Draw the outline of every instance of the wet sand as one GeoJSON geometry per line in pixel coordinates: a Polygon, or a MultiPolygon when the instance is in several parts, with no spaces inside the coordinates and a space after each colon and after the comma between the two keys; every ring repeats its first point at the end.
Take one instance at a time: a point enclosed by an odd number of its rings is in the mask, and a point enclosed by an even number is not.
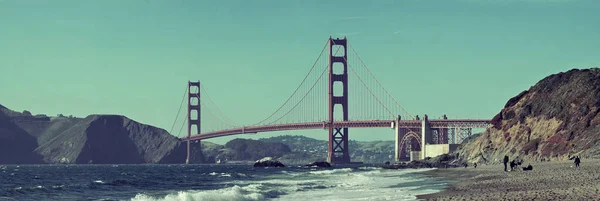
{"type": "MultiPolygon", "coordinates": [[[[475,170],[472,166],[467,168],[438,169],[426,172],[424,174],[442,179],[450,179],[458,182],[449,184],[448,189],[439,193],[417,196],[418,199],[429,200],[600,200],[600,160],[590,160],[582,159],[581,167],[577,168],[574,167],[573,161],[559,161],[530,163],[533,167],[533,171],[522,171],[522,169],[510,172],[504,172],[503,164],[491,165],[479,165],[475,170]]],[[[529,163],[525,162],[524,167],[529,163]]]]}

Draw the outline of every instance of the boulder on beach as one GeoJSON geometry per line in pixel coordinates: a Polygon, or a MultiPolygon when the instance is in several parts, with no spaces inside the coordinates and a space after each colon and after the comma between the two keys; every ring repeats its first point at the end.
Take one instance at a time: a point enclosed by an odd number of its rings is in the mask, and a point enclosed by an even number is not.
{"type": "Polygon", "coordinates": [[[280,162],[276,160],[271,157],[265,157],[265,158],[258,160],[254,165],[254,167],[285,167],[285,165],[280,162]]]}
{"type": "Polygon", "coordinates": [[[306,165],[306,166],[315,167],[331,167],[330,163],[323,161],[316,161],[318,162],[314,162],[306,165]]]}

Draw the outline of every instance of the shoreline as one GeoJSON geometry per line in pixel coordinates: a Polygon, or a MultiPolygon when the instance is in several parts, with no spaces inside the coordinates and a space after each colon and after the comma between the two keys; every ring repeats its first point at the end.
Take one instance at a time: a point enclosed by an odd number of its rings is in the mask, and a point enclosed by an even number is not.
{"type": "Polygon", "coordinates": [[[437,169],[419,173],[435,179],[441,179],[453,181],[453,183],[448,183],[445,189],[437,193],[417,195],[417,200],[447,200],[456,199],[461,200],[465,199],[478,200],[501,200],[505,199],[516,200],[592,200],[600,198],[600,160],[583,160],[580,168],[573,167],[573,161],[567,160],[565,161],[539,162],[531,163],[534,169],[533,171],[525,171],[519,170],[508,172],[503,172],[503,164],[486,165],[482,164],[475,169],[471,166],[467,168],[459,168],[437,169]]]}

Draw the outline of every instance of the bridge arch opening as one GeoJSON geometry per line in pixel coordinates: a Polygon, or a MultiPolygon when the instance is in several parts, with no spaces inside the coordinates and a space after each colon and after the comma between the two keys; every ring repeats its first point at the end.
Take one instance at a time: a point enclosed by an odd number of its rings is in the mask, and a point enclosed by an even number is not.
{"type": "Polygon", "coordinates": [[[344,64],[339,62],[334,62],[336,63],[333,63],[332,69],[332,73],[336,75],[340,75],[344,74],[344,64]]]}
{"type": "Polygon", "coordinates": [[[198,130],[197,125],[191,125],[190,128],[191,135],[195,135],[200,133],[196,133],[198,130]]]}
{"type": "Polygon", "coordinates": [[[197,106],[199,103],[198,98],[194,97],[190,98],[190,105],[193,106],[197,106]]]}
{"type": "Polygon", "coordinates": [[[344,93],[344,87],[343,82],[337,81],[333,83],[333,89],[334,87],[333,94],[334,96],[338,97],[342,97],[344,93]]]}
{"type": "Polygon", "coordinates": [[[413,131],[409,131],[411,132],[406,133],[402,139],[400,143],[400,154],[399,152],[400,159],[409,160],[410,160],[410,152],[413,151],[420,151],[422,150],[421,145],[421,138],[419,134],[413,131]]]}
{"type": "Polygon", "coordinates": [[[189,116],[190,119],[194,120],[198,119],[198,111],[196,110],[191,110],[189,116]]]}
{"type": "Polygon", "coordinates": [[[192,86],[194,85],[190,86],[189,87],[189,91],[187,92],[191,93],[195,93],[199,92],[199,90],[198,86],[192,86]]]}
{"type": "Polygon", "coordinates": [[[345,56],[345,51],[346,53],[345,47],[342,45],[335,45],[335,43],[332,47],[331,54],[332,56],[341,57],[345,56]]]}
{"type": "Polygon", "coordinates": [[[334,121],[344,121],[343,116],[344,112],[343,111],[343,105],[341,104],[335,104],[334,107],[333,111],[334,115],[334,121]]]}

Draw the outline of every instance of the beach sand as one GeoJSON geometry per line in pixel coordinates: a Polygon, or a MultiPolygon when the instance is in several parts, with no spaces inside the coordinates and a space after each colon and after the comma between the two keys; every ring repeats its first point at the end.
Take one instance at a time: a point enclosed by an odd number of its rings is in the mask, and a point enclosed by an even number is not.
{"type": "MultiPolygon", "coordinates": [[[[458,181],[454,183],[450,183],[448,189],[439,193],[417,196],[418,199],[431,200],[600,200],[600,160],[590,160],[582,159],[581,167],[577,168],[574,167],[573,161],[563,161],[541,162],[531,163],[533,167],[533,171],[522,171],[522,169],[517,171],[507,172],[503,171],[503,164],[491,165],[479,165],[475,170],[472,166],[465,168],[437,169],[423,173],[430,176],[442,179],[458,181]]],[[[523,167],[530,163],[525,162],[523,167]]]]}

